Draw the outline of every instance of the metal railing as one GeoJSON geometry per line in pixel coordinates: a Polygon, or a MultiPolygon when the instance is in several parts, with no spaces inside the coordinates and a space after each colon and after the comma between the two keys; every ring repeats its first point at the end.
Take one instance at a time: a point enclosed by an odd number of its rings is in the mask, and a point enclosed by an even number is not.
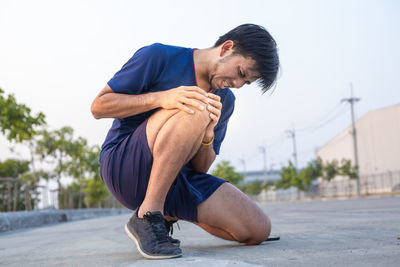
{"type": "MultiPolygon", "coordinates": [[[[83,199],[87,194],[83,192],[73,192],[65,188],[52,190],[48,190],[48,186],[37,185],[33,187],[28,184],[24,183],[18,178],[0,178],[0,211],[8,212],[21,210],[21,205],[19,201],[24,198],[22,210],[30,211],[34,209],[38,209],[37,203],[32,204],[32,193],[40,194],[37,190],[38,188],[42,188],[41,194],[45,195],[42,198],[43,202],[41,208],[45,209],[58,207],[58,201],[62,201],[65,209],[73,209],[80,208],[79,205],[74,205],[74,197],[80,197],[83,199]],[[48,203],[48,191],[50,193],[51,201],[50,199],[51,204],[48,203]],[[62,193],[61,200],[58,195],[62,193]]],[[[122,205],[111,195],[104,199],[101,203],[98,203],[96,208],[100,207],[107,208],[122,208],[122,205]]]]}
{"type": "MultiPolygon", "coordinates": [[[[318,183],[312,186],[306,191],[301,191],[296,188],[292,187],[288,189],[278,189],[266,191],[263,191],[258,195],[253,198],[260,201],[294,200],[298,199],[318,197],[346,197],[357,196],[357,180],[342,177],[338,177],[329,181],[319,180],[318,183]]],[[[384,194],[398,191],[400,193],[400,171],[393,171],[389,172],[367,175],[360,175],[360,191],[361,195],[384,194]]]]}
{"type": "MultiPolygon", "coordinates": [[[[17,211],[17,208],[18,198],[20,194],[20,190],[18,187],[19,184],[23,184],[21,180],[17,178],[0,178],[0,182],[6,184],[7,190],[7,197],[3,196],[6,194],[3,194],[0,198],[2,202],[6,199],[7,203],[7,211],[17,211]]],[[[25,185],[23,190],[25,195],[25,209],[28,210],[32,210],[31,199],[31,194],[30,193],[32,189],[29,185],[25,185]]],[[[5,204],[1,203],[0,203],[1,207],[5,204]]]]}

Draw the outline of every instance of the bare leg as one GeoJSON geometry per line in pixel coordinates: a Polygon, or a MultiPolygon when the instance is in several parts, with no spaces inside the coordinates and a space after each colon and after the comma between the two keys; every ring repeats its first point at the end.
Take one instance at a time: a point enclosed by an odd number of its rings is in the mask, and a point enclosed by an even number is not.
{"type": "Polygon", "coordinates": [[[220,228],[210,226],[206,224],[202,223],[195,223],[199,226],[211,234],[220,238],[231,241],[237,241],[231,234],[220,228]]]}
{"type": "Polygon", "coordinates": [[[153,164],[147,189],[145,198],[139,209],[138,214],[139,218],[143,217],[143,214],[149,211],[160,211],[163,213],[164,204],[166,196],[173,182],[182,166],[191,159],[199,147],[204,134],[205,128],[209,124],[210,120],[208,111],[197,111],[192,115],[182,111],[172,110],[161,110],[149,118],[146,130],[148,143],[153,155],[153,164]]]}
{"type": "Polygon", "coordinates": [[[210,233],[224,239],[237,241],[249,245],[253,245],[258,244],[266,240],[270,233],[271,229],[271,223],[269,219],[259,207],[246,195],[229,183],[224,183],[205,201],[198,206],[198,225],[210,233]]]}

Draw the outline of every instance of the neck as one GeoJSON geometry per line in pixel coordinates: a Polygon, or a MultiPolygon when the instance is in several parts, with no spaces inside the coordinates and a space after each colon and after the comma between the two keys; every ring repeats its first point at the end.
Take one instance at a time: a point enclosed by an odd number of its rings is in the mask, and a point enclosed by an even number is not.
{"type": "Polygon", "coordinates": [[[211,91],[211,86],[209,82],[209,75],[212,70],[211,68],[213,64],[212,65],[211,54],[213,53],[213,49],[212,48],[208,48],[206,49],[201,49],[194,51],[194,60],[195,72],[197,80],[198,86],[199,87],[207,92],[211,91]]]}

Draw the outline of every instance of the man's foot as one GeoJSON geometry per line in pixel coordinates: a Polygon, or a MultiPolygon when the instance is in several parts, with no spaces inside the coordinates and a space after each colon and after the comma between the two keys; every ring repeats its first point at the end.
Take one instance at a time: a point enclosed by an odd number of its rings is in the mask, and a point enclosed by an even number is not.
{"type": "Polygon", "coordinates": [[[163,216],[160,211],[154,212],[147,212],[143,217],[143,219],[139,218],[138,219],[137,210],[125,226],[125,230],[127,234],[136,244],[139,251],[145,258],[152,259],[160,259],[173,258],[181,256],[182,252],[180,248],[172,244],[168,238],[168,234],[164,222],[163,216]]]}
{"type": "MultiPolygon", "coordinates": [[[[178,222],[176,221],[169,221],[165,220],[165,224],[168,235],[167,237],[173,245],[177,246],[179,247],[181,242],[180,241],[180,240],[172,238],[173,230],[173,224],[178,222]]],[[[178,227],[179,229],[179,226],[178,227]]]]}

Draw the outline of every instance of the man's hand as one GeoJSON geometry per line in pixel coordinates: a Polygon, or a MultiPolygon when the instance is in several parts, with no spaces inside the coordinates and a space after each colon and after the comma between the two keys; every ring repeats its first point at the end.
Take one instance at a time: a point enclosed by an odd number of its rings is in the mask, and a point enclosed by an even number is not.
{"type": "Polygon", "coordinates": [[[203,140],[204,143],[209,143],[212,139],[214,136],[214,128],[218,122],[220,118],[221,114],[222,104],[220,101],[220,96],[216,95],[212,93],[208,93],[208,102],[207,109],[210,113],[210,117],[212,120],[208,126],[207,126],[203,140]]]}
{"type": "Polygon", "coordinates": [[[160,101],[160,106],[165,109],[172,109],[177,108],[188,113],[193,114],[194,110],[190,107],[194,107],[200,110],[204,110],[208,102],[207,93],[199,87],[193,86],[181,86],[176,88],[165,91],[161,94],[159,101],[160,101]]]}
{"type": "Polygon", "coordinates": [[[199,87],[193,86],[181,86],[176,88],[164,91],[160,97],[160,106],[165,109],[172,109],[177,108],[190,114],[194,113],[193,107],[201,111],[206,108],[210,113],[211,123],[206,127],[205,134],[203,140],[204,143],[209,143],[214,136],[214,128],[218,122],[221,114],[222,104],[219,96],[212,93],[207,93],[199,87]]]}
{"type": "MultiPolygon", "coordinates": [[[[221,114],[222,103],[220,101],[220,97],[217,95],[208,92],[208,101],[207,110],[209,114],[211,120],[206,128],[204,136],[202,142],[205,143],[209,143],[213,140],[214,136],[214,128],[218,122],[221,114]]],[[[202,173],[206,173],[214,160],[215,160],[216,155],[212,145],[206,146],[201,145],[199,149],[196,154],[191,161],[193,168],[198,172],[202,173]]]]}

